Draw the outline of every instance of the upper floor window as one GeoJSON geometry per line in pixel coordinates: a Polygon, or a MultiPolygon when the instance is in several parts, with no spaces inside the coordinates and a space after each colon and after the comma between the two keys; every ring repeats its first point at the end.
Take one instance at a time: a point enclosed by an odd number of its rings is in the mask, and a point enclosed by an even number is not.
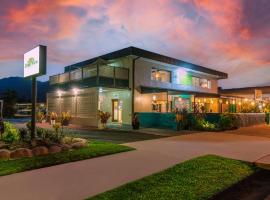
{"type": "Polygon", "coordinates": [[[207,79],[195,77],[192,77],[192,85],[196,87],[199,87],[211,89],[211,81],[207,79]]]}
{"type": "Polygon", "coordinates": [[[152,68],[151,75],[151,80],[153,80],[163,82],[171,82],[171,73],[170,71],[158,69],[152,68]]]}

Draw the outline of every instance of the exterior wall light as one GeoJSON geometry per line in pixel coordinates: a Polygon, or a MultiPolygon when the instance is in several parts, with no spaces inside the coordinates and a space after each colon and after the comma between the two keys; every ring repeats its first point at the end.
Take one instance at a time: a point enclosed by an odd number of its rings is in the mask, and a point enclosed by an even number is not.
{"type": "Polygon", "coordinates": [[[265,103],[263,103],[262,106],[265,107],[265,103]]]}
{"type": "Polygon", "coordinates": [[[152,99],[153,97],[153,101],[156,101],[156,97],[157,99],[156,95],[153,95],[152,99]]]}
{"type": "Polygon", "coordinates": [[[58,97],[61,97],[63,92],[60,90],[58,90],[57,93],[58,97]]]}
{"type": "Polygon", "coordinates": [[[235,100],[234,101],[233,99],[232,104],[235,104],[235,100]]]}
{"type": "Polygon", "coordinates": [[[222,99],[219,99],[219,103],[222,104],[222,99]]]}
{"type": "Polygon", "coordinates": [[[227,106],[229,103],[227,100],[226,102],[227,106]]]}
{"type": "Polygon", "coordinates": [[[75,88],[73,90],[74,95],[77,96],[79,91],[79,89],[75,88]]]}
{"type": "Polygon", "coordinates": [[[249,100],[246,98],[243,100],[246,102],[249,100]]]}
{"type": "Polygon", "coordinates": [[[101,88],[99,88],[99,93],[102,93],[103,91],[103,89],[101,88]]]}
{"type": "Polygon", "coordinates": [[[256,104],[253,102],[251,102],[251,105],[254,106],[256,104]]]}
{"type": "Polygon", "coordinates": [[[241,106],[241,102],[239,102],[238,105],[241,106]]]}

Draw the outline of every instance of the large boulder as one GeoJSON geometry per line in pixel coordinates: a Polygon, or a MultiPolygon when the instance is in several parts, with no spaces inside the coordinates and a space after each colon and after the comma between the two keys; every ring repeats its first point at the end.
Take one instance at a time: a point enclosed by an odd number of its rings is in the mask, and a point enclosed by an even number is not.
{"type": "Polygon", "coordinates": [[[10,158],[16,159],[17,158],[32,157],[33,155],[32,151],[30,149],[24,148],[21,148],[17,149],[11,152],[10,154],[10,158]]]}
{"type": "Polygon", "coordinates": [[[8,160],[10,157],[10,151],[6,149],[0,149],[0,160],[8,160]]]}
{"type": "Polygon", "coordinates": [[[83,142],[76,142],[71,145],[73,147],[71,148],[77,149],[82,148],[87,146],[87,143],[83,142]]]}
{"type": "Polygon", "coordinates": [[[67,144],[63,144],[61,145],[62,151],[67,151],[71,149],[73,147],[71,145],[67,144]]]}
{"type": "Polygon", "coordinates": [[[32,151],[35,156],[43,155],[47,155],[49,152],[47,147],[43,146],[38,146],[34,148],[33,147],[32,151]]]}
{"type": "Polygon", "coordinates": [[[78,143],[76,142],[84,143],[86,145],[87,144],[87,140],[82,138],[73,138],[72,141],[72,143],[78,143]]]}
{"type": "Polygon", "coordinates": [[[60,146],[54,145],[52,146],[50,146],[48,150],[50,151],[48,152],[52,154],[61,152],[62,148],[60,146]]]}

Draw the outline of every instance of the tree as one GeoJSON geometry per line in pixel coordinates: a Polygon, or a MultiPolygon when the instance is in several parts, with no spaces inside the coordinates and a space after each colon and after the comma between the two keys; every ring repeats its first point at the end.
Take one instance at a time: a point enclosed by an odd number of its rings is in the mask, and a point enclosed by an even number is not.
{"type": "Polygon", "coordinates": [[[3,116],[8,118],[10,117],[14,117],[15,113],[16,113],[16,109],[15,107],[18,97],[17,92],[15,91],[9,90],[7,90],[3,93],[2,98],[4,100],[3,115],[3,116]]]}

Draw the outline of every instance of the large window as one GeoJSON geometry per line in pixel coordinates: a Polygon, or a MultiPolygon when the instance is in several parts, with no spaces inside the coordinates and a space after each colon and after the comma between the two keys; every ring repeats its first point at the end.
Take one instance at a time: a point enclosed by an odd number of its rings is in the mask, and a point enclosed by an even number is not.
{"type": "Polygon", "coordinates": [[[166,70],[156,69],[157,68],[152,68],[151,76],[151,80],[153,80],[163,82],[171,82],[171,72],[166,70]]]}
{"type": "Polygon", "coordinates": [[[211,89],[211,81],[207,79],[195,77],[192,77],[192,85],[196,87],[199,87],[211,89]]]}

